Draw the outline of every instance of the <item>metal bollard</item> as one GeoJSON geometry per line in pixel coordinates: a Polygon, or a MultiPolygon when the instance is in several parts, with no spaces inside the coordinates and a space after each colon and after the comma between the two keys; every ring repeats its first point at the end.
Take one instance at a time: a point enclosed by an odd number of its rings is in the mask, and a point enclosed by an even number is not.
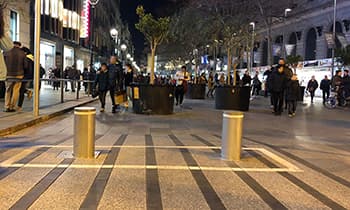
{"type": "Polygon", "coordinates": [[[222,141],[221,151],[221,155],[222,159],[232,161],[236,161],[240,160],[241,156],[241,151],[242,145],[241,147],[243,128],[243,122],[244,114],[241,112],[224,112],[223,115],[222,141]]]}
{"type": "Polygon", "coordinates": [[[73,151],[74,157],[79,158],[94,158],[95,154],[95,124],[96,108],[90,107],[78,107],[74,109],[74,147],[73,151]]]}

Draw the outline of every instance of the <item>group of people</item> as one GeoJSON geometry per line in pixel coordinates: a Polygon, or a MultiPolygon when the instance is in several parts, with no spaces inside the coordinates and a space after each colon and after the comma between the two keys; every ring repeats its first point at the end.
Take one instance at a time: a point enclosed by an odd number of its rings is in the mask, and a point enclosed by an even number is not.
{"type": "Polygon", "coordinates": [[[131,64],[125,64],[125,72],[121,63],[116,56],[111,56],[109,64],[105,63],[102,63],[100,69],[97,71],[95,80],[93,86],[93,91],[98,95],[101,105],[100,112],[104,112],[106,103],[106,96],[109,91],[111,99],[112,105],[112,113],[115,113],[120,110],[120,104],[114,99],[118,91],[126,90],[128,99],[125,106],[128,107],[128,101],[131,97],[131,85],[133,81],[135,76],[134,71],[131,64]]]}
{"type": "Polygon", "coordinates": [[[0,62],[0,67],[2,70],[6,69],[6,78],[5,106],[4,112],[12,112],[21,111],[24,99],[25,94],[27,94],[28,99],[31,99],[33,92],[28,88],[32,81],[34,76],[34,58],[32,52],[26,47],[22,46],[22,44],[17,41],[13,42],[12,46],[9,50],[5,49],[4,45],[4,41],[5,37],[1,37],[1,48],[5,51],[3,54],[4,63],[0,62]]]}

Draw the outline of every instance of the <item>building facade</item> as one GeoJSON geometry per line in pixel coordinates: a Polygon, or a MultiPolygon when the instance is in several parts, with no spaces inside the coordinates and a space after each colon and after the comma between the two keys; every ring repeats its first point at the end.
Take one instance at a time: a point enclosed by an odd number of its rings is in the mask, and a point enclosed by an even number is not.
{"type": "Polygon", "coordinates": [[[27,35],[30,34],[30,1],[28,0],[23,0],[21,1],[12,1],[8,2],[6,7],[4,11],[5,31],[6,31],[13,41],[20,41],[23,45],[24,46],[29,47],[30,45],[31,40],[30,36],[27,35]]]}
{"type": "MultiPolygon", "coordinates": [[[[282,44],[285,44],[287,54],[292,55],[300,55],[307,61],[317,60],[329,58],[331,57],[331,51],[326,38],[333,32],[333,18],[334,0],[300,0],[297,7],[282,21],[276,21],[272,28],[273,54],[275,63],[281,55],[282,44]]],[[[336,11],[336,30],[337,34],[336,43],[337,48],[346,45],[350,38],[350,1],[346,0],[338,0],[336,11]]],[[[255,60],[257,65],[264,66],[268,64],[267,59],[267,46],[266,31],[263,29],[258,32],[262,38],[259,42],[255,60]]]]}

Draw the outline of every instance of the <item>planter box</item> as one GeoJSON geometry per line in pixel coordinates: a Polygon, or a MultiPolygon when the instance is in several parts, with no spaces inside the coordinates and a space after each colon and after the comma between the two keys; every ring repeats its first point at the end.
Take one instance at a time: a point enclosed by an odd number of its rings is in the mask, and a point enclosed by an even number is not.
{"type": "Polygon", "coordinates": [[[138,114],[151,114],[168,115],[173,113],[174,107],[174,86],[164,85],[166,86],[160,85],[138,84],[134,84],[132,88],[133,92],[133,111],[138,114]]]}
{"type": "Polygon", "coordinates": [[[216,109],[225,110],[234,110],[245,111],[249,111],[250,98],[251,88],[247,86],[239,87],[240,86],[233,87],[235,86],[224,86],[220,87],[215,88],[215,107],[216,109]]]}
{"type": "Polygon", "coordinates": [[[186,98],[193,99],[205,99],[206,91],[206,85],[204,84],[188,84],[188,90],[186,94],[186,98]]]}

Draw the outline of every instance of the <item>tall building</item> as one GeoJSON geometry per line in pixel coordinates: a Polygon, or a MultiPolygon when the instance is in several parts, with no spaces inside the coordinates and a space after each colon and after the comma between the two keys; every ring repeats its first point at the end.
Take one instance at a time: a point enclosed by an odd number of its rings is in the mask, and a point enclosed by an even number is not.
{"type": "MultiPolygon", "coordinates": [[[[109,32],[112,27],[115,27],[121,23],[119,8],[119,1],[109,0],[99,1],[96,7],[92,8],[88,0],[41,0],[41,25],[40,60],[41,64],[47,69],[55,67],[60,69],[64,69],[68,66],[76,65],[77,69],[82,70],[90,64],[91,53],[93,54],[93,63],[105,62],[112,53],[114,48],[114,42],[109,32]]],[[[31,0],[31,14],[32,20],[31,25],[32,29],[31,34],[34,35],[34,7],[35,1],[31,0]]]]}
{"type": "MultiPolygon", "coordinates": [[[[275,63],[281,55],[283,42],[285,44],[287,54],[292,55],[300,55],[307,61],[317,60],[329,58],[331,57],[331,50],[327,43],[327,39],[333,30],[333,18],[334,0],[297,0],[297,7],[290,12],[285,18],[276,19],[276,20],[272,27],[273,54],[275,63]]],[[[336,39],[336,47],[339,48],[343,45],[344,47],[350,39],[350,0],[338,0],[336,11],[337,12],[335,25],[337,34],[336,39]]],[[[267,59],[267,47],[266,30],[262,24],[259,33],[261,36],[259,47],[256,54],[256,61],[259,61],[258,65],[263,66],[268,64],[267,59]]]]}

